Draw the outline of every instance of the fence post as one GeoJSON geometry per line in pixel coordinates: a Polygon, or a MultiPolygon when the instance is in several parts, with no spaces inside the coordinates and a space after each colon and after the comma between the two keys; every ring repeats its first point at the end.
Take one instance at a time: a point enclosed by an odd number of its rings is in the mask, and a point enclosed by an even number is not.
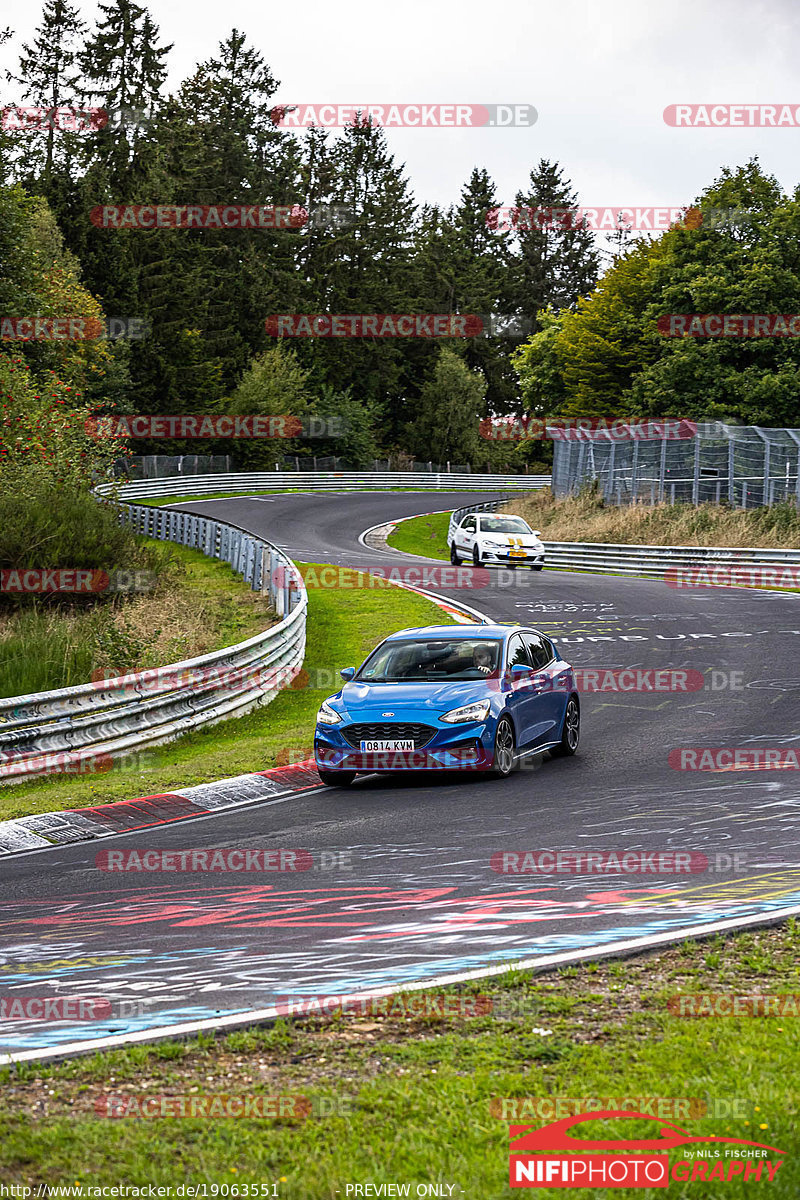
{"type": "Polygon", "coordinates": [[[269,593],[270,579],[270,552],[266,546],[262,546],[261,563],[261,570],[260,593],[262,597],[267,597],[269,593]]]}
{"type": "Polygon", "coordinates": [[[612,440],[609,451],[608,466],[608,473],[606,491],[606,499],[613,499],[615,465],[616,445],[616,441],[612,440]]]}
{"type": "Polygon", "coordinates": [[[659,500],[664,501],[666,464],[666,456],[667,440],[665,435],[662,439],[660,463],[659,482],[659,500]]]}
{"type": "Polygon", "coordinates": [[[632,460],[631,483],[631,502],[635,502],[637,496],[638,486],[638,470],[639,448],[639,439],[634,439],[632,460]]]}
{"type": "Polygon", "coordinates": [[[694,461],[693,484],[693,499],[692,501],[695,506],[699,504],[700,457],[700,440],[699,431],[695,435],[694,461]]]}
{"type": "Polygon", "coordinates": [[[759,427],[753,426],[754,431],[761,439],[764,446],[764,463],[762,493],[762,504],[766,506],[769,502],[769,482],[770,460],[770,443],[768,438],[759,427]]]}
{"type": "Polygon", "coordinates": [[[734,480],[735,466],[735,459],[734,455],[735,447],[735,439],[728,434],[729,441],[728,444],[728,500],[730,505],[734,507],[735,501],[735,484],[734,480]]]}

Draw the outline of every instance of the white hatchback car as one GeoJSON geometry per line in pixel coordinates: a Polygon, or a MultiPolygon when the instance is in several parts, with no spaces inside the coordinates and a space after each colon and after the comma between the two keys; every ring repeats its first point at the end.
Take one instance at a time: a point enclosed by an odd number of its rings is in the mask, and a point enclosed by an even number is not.
{"type": "Polygon", "coordinates": [[[457,566],[462,560],[471,560],[474,566],[485,566],[491,564],[501,564],[513,568],[519,565],[529,565],[535,570],[542,570],[545,560],[545,549],[539,537],[539,531],[535,531],[519,516],[486,512],[474,512],[466,514],[453,531],[452,538],[448,538],[450,549],[450,562],[457,566]]]}

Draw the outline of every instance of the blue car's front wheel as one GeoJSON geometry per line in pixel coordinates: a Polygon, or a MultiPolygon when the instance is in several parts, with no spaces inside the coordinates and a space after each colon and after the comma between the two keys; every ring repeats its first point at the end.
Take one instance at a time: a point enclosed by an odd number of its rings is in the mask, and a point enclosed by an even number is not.
{"type": "Polygon", "coordinates": [[[512,723],[508,717],[504,716],[499,719],[495,736],[492,773],[495,777],[504,778],[510,775],[518,764],[514,731],[512,723]]]}
{"type": "Polygon", "coordinates": [[[556,746],[551,749],[551,754],[556,757],[576,755],[580,739],[580,712],[577,701],[571,697],[568,702],[565,712],[561,740],[556,746]]]}

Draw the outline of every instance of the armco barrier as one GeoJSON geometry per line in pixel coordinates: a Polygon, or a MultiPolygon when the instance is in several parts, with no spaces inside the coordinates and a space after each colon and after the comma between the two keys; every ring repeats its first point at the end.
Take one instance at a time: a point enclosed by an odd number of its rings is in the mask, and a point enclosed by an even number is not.
{"type": "Polygon", "coordinates": [[[200,549],[208,556],[224,560],[255,589],[267,595],[281,618],[279,623],[244,642],[193,659],[113,679],[30,695],[0,700],[0,783],[45,774],[91,770],[93,763],[173,740],[189,730],[242,714],[254,706],[267,703],[300,672],[305,650],[307,595],[302,579],[287,557],[273,544],[225,523],[172,510],[123,504],[120,514],[141,533],[200,549]]]}
{"type": "Polygon", "coordinates": [[[746,547],[704,547],[545,542],[547,564],[550,568],[658,578],[664,578],[669,569],[711,566],[767,568],[780,566],[795,567],[800,566],[800,549],[788,550],[775,550],[746,547]]]}
{"type": "MultiPolygon", "coordinates": [[[[709,566],[744,567],[751,568],[800,567],[800,548],[782,550],[750,547],[698,547],[544,541],[546,566],[555,569],[664,578],[669,569],[709,566]]],[[[455,526],[471,511],[495,511],[511,501],[512,497],[507,496],[482,504],[462,507],[451,514],[447,540],[450,544],[455,526]]]]}
{"type": "MultiPolygon", "coordinates": [[[[302,491],[318,491],[375,490],[406,488],[417,490],[510,490],[529,491],[550,486],[550,475],[505,475],[408,472],[329,472],[263,471],[257,472],[195,476],[177,476],[131,482],[117,486],[116,494],[123,500],[134,500],[167,495],[205,495],[220,492],[239,492],[296,489],[302,491]]],[[[100,494],[108,494],[115,485],[104,484],[96,489],[100,494]]]]}

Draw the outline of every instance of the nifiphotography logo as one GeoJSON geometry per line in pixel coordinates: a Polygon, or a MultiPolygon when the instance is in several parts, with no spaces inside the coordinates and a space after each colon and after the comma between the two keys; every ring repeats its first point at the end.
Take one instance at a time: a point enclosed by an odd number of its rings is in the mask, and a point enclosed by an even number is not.
{"type": "Polygon", "coordinates": [[[672,1123],[664,1123],[662,1119],[626,1110],[605,1110],[570,1116],[537,1129],[529,1125],[510,1125],[510,1186],[545,1188],[589,1187],[600,1188],[667,1188],[671,1182],[751,1180],[761,1182],[771,1182],[784,1162],[784,1151],[772,1146],[736,1138],[694,1135],[672,1123]],[[655,1137],[636,1140],[579,1140],[568,1133],[572,1125],[599,1119],[637,1119],[655,1122],[659,1129],[655,1137]],[[667,1151],[688,1145],[702,1146],[702,1150],[684,1150],[671,1167],[667,1151]]]}

